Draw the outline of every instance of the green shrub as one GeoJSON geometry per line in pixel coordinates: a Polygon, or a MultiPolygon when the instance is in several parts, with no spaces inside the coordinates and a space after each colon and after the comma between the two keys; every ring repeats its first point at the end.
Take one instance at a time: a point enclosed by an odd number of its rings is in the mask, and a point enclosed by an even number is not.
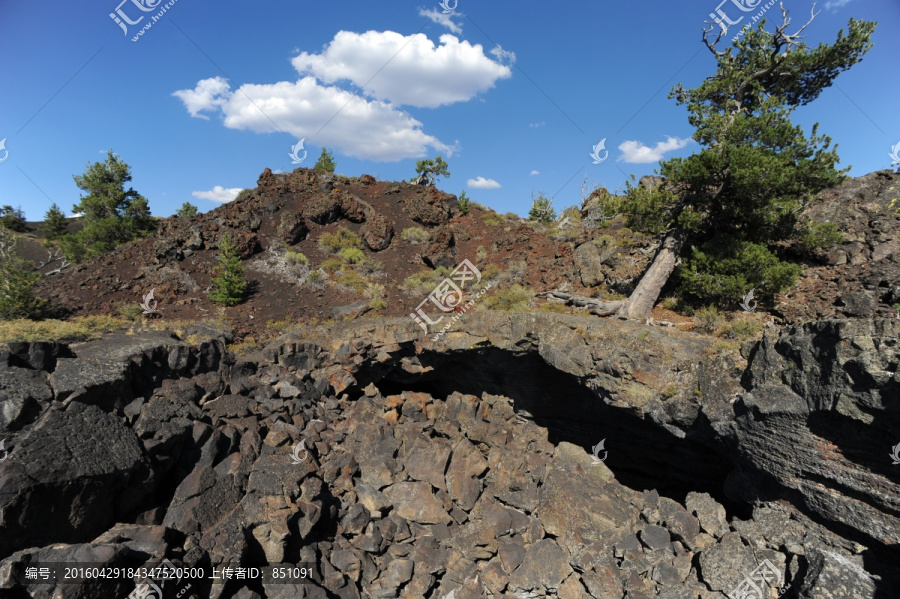
{"type": "Polygon", "coordinates": [[[219,265],[213,270],[216,275],[212,281],[213,289],[209,295],[210,301],[225,306],[232,306],[244,301],[246,289],[246,282],[244,278],[244,270],[236,247],[232,242],[229,234],[224,234],[219,245],[219,265]]]}
{"type": "Polygon", "coordinates": [[[368,283],[364,277],[361,274],[354,270],[342,270],[335,276],[335,282],[339,285],[353,290],[358,293],[363,293],[368,283]]]}
{"type": "Polygon", "coordinates": [[[301,252],[292,251],[288,250],[285,255],[285,259],[288,263],[292,264],[301,265],[308,265],[308,260],[306,256],[301,252]]]}
{"type": "Polygon", "coordinates": [[[121,319],[110,316],[88,316],[86,317],[76,317],[68,321],[50,319],[39,321],[27,319],[21,319],[6,321],[0,321],[0,341],[5,342],[21,341],[25,342],[36,341],[57,341],[76,342],[93,340],[101,337],[104,333],[123,328],[125,324],[121,319]]]}
{"type": "Polygon", "coordinates": [[[756,289],[760,295],[770,295],[784,291],[795,283],[801,270],[799,265],[782,261],[765,246],[755,243],[720,237],[716,238],[700,247],[694,247],[678,269],[677,274],[681,291],[694,299],[710,298],[727,304],[739,302],[751,288],[756,289]]]}
{"type": "Polygon", "coordinates": [[[798,243],[801,250],[807,254],[812,254],[819,249],[828,249],[844,240],[843,236],[835,223],[830,222],[818,223],[814,222],[812,223],[807,223],[802,229],[798,239],[798,243]]]}
{"type": "Polygon", "coordinates": [[[458,198],[458,204],[460,211],[463,215],[468,215],[470,210],[470,200],[467,195],[465,191],[462,191],[458,198]]]}
{"type": "Polygon", "coordinates": [[[403,284],[399,287],[408,294],[413,295],[426,295],[432,292],[436,285],[450,274],[451,269],[444,267],[439,267],[434,270],[424,270],[413,274],[406,278],[403,284]]]}
{"type": "Polygon", "coordinates": [[[483,280],[495,281],[495,282],[499,280],[503,272],[498,265],[494,263],[491,263],[486,266],[480,270],[483,280]]]}
{"type": "Polygon", "coordinates": [[[745,339],[756,336],[762,329],[762,325],[758,320],[751,318],[739,318],[728,323],[720,327],[715,333],[719,336],[728,339],[735,339],[743,341],[745,339]]]}
{"type": "Polygon", "coordinates": [[[369,300],[368,304],[371,309],[378,311],[385,309],[387,307],[387,303],[385,299],[385,288],[384,284],[374,283],[367,283],[364,292],[365,295],[369,300]]]}
{"type": "Polygon", "coordinates": [[[9,320],[23,318],[39,318],[43,315],[46,308],[46,302],[34,295],[33,288],[37,281],[41,279],[42,275],[34,270],[33,265],[20,257],[15,251],[18,240],[12,233],[4,228],[0,228],[0,320],[9,320]]]}
{"type": "Polygon", "coordinates": [[[312,290],[320,290],[325,288],[327,284],[327,274],[321,270],[316,270],[309,273],[306,278],[306,283],[312,290]]]}
{"type": "Polygon", "coordinates": [[[707,333],[712,334],[718,329],[722,322],[723,318],[719,309],[712,305],[710,305],[697,309],[694,313],[694,317],[697,322],[697,328],[707,333]]]}
{"type": "Polygon", "coordinates": [[[412,244],[418,244],[427,241],[430,237],[429,232],[419,227],[410,227],[403,230],[400,238],[412,244]]]}
{"type": "Polygon", "coordinates": [[[674,296],[668,296],[662,300],[660,305],[664,308],[668,310],[673,311],[678,308],[679,302],[678,298],[674,296]]]}
{"type": "Polygon", "coordinates": [[[338,253],[338,256],[344,261],[349,264],[359,264],[365,261],[365,254],[361,249],[354,247],[349,247],[341,249],[338,253]]]}
{"type": "Polygon", "coordinates": [[[486,259],[487,255],[487,253],[484,247],[484,246],[479,245],[477,249],[477,253],[476,254],[478,262],[481,263],[486,259]]]}
{"type": "Polygon", "coordinates": [[[138,304],[123,304],[119,306],[118,311],[120,317],[128,321],[136,321],[143,315],[143,308],[138,304]]]}
{"type": "Polygon", "coordinates": [[[345,262],[339,258],[329,258],[322,263],[320,267],[324,272],[331,274],[342,270],[345,265],[345,262]]]}
{"type": "Polygon", "coordinates": [[[382,262],[376,260],[372,260],[366,259],[361,263],[357,265],[357,269],[362,273],[368,275],[377,275],[383,272],[384,266],[382,262]]]}
{"type": "Polygon", "coordinates": [[[497,226],[502,225],[505,221],[503,217],[495,212],[491,211],[492,212],[487,212],[481,216],[482,220],[486,226],[497,226]]]}
{"type": "Polygon", "coordinates": [[[341,226],[335,233],[323,233],[319,239],[319,245],[326,251],[332,253],[337,253],[344,249],[353,248],[362,249],[362,241],[358,235],[341,226]]]}
{"type": "Polygon", "coordinates": [[[524,310],[528,309],[535,294],[533,290],[523,287],[518,284],[512,285],[514,286],[499,290],[485,298],[484,303],[485,307],[492,309],[509,311],[518,310],[524,310]]]}

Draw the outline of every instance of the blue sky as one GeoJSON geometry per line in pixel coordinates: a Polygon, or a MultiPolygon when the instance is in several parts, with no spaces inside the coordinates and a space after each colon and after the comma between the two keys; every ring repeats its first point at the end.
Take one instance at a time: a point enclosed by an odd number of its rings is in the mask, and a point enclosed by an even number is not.
{"type": "MultiPolygon", "coordinates": [[[[354,176],[366,173],[388,180],[410,179],[417,159],[443,154],[452,174],[437,185],[452,194],[465,190],[471,198],[503,212],[526,214],[537,189],[555,198],[556,208],[579,203],[582,181],[622,190],[627,176],[653,173],[659,159],[696,152],[686,111],[666,97],[677,81],[693,87],[714,71],[714,60],[701,41],[701,29],[717,6],[739,24],[730,27],[728,38],[755,13],[738,10],[736,3],[763,8],[767,0],[716,0],[608,2],[461,1],[446,15],[438,2],[294,2],[217,0],[115,0],[20,2],[0,0],[0,33],[5,55],[0,64],[0,140],[0,205],[21,206],[30,220],[41,219],[52,201],[69,214],[80,193],[71,178],[111,149],[132,166],[133,187],[147,198],[154,215],[168,216],[187,200],[206,212],[254,183],[265,168],[284,171],[313,165],[322,145],[332,148],[340,174],[354,176]],[[292,164],[291,149],[302,138],[307,156],[299,165],[292,164]],[[601,161],[596,165],[589,154],[602,139],[601,161]]],[[[879,21],[872,51],[815,102],[795,112],[795,120],[808,129],[814,122],[838,144],[843,163],[854,176],[891,167],[890,149],[900,141],[898,58],[900,54],[900,3],[895,0],[833,0],[818,3],[819,16],[807,31],[809,43],[830,42],[851,16],[879,21]]],[[[807,0],[786,0],[796,25],[806,22],[813,2],[807,0]]],[[[777,4],[766,12],[771,21],[780,16],[777,4]]]]}

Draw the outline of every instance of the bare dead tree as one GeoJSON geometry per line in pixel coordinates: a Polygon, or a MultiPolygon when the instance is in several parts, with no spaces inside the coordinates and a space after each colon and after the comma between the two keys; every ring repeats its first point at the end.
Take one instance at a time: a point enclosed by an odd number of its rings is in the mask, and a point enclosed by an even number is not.
{"type": "Polygon", "coordinates": [[[48,251],[48,256],[46,260],[39,262],[35,269],[38,271],[56,262],[60,263],[57,267],[52,270],[43,273],[43,276],[48,276],[54,274],[60,273],[72,264],[66,259],[64,255],[60,256],[61,249],[57,248],[54,252],[48,251]]]}

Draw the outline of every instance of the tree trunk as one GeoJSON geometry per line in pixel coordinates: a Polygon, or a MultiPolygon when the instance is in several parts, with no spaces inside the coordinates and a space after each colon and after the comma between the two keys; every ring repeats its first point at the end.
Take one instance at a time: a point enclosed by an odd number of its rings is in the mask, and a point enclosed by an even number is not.
{"type": "Polygon", "coordinates": [[[632,319],[648,319],[662,289],[671,275],[675,267],[686,236],[683,230],[677,228],[664,239],[654,260],[628,299],[619,308],[617,315],[632,319]]]}

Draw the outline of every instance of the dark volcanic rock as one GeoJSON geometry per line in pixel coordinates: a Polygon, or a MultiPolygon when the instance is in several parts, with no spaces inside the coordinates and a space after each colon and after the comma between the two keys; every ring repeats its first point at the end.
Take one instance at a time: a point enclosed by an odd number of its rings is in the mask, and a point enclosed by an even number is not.
{"type": "MultiPolygon", "coordinates": [[[[75,358],[57,358],[69,378],[81,366],[133,396],[127,404],[84,395],[107,410],[77,399],[55,403],[46,382],[58,374],[15,366],[0,367],[4,393],[21,388],[44,413],[8,429],[7,458],[0,463],[0,508],[6,553],[20,549],[22,559],[77,558],[114,564],[111,547],[125,557],[151,562],[165,556],[186,564],[313,563],[315,583],[304,585],[259,584],[241,580],[196,589],[198,596],[256,598],[283,597],[507,597],[723,599],[765,559],[779,575],[766,592],[788,589],[800,599],[851,597],[875,599],[894,588],[890,548],[896,495],[888,454],[896,419],[897,325],[892,321],[840,321],[795,327],[738,351],[716,346],[716,340],[629,322],[548,314],[472,312],[439,342],[422,336],[412,321],[356,321],[297,331],[235,361],[213,342],[206,351],[154,333],[134,337],[130,345],[111,335],[106,370],[96,367],[100,344],[74,346],[75,358]],[[603,438],[607,449],[595,457],[588,450],[603,438]]],[[[28,586],[9,559],[0,574],[15,593],[28,586]]]]}
{"type": "Polygon", "coordinates": [[[0,467],[0,523],[7,534],[0,536],[0,555],[5,556],[20,548],[61,542],[84,542],[103,532],[118,518],[125,518],[152,489],[153,481],[150,465],[135,434],[116,417],[95,407],[73,402],[66,411],[50,410],[19,440],[14,452],[0,467]]]}

